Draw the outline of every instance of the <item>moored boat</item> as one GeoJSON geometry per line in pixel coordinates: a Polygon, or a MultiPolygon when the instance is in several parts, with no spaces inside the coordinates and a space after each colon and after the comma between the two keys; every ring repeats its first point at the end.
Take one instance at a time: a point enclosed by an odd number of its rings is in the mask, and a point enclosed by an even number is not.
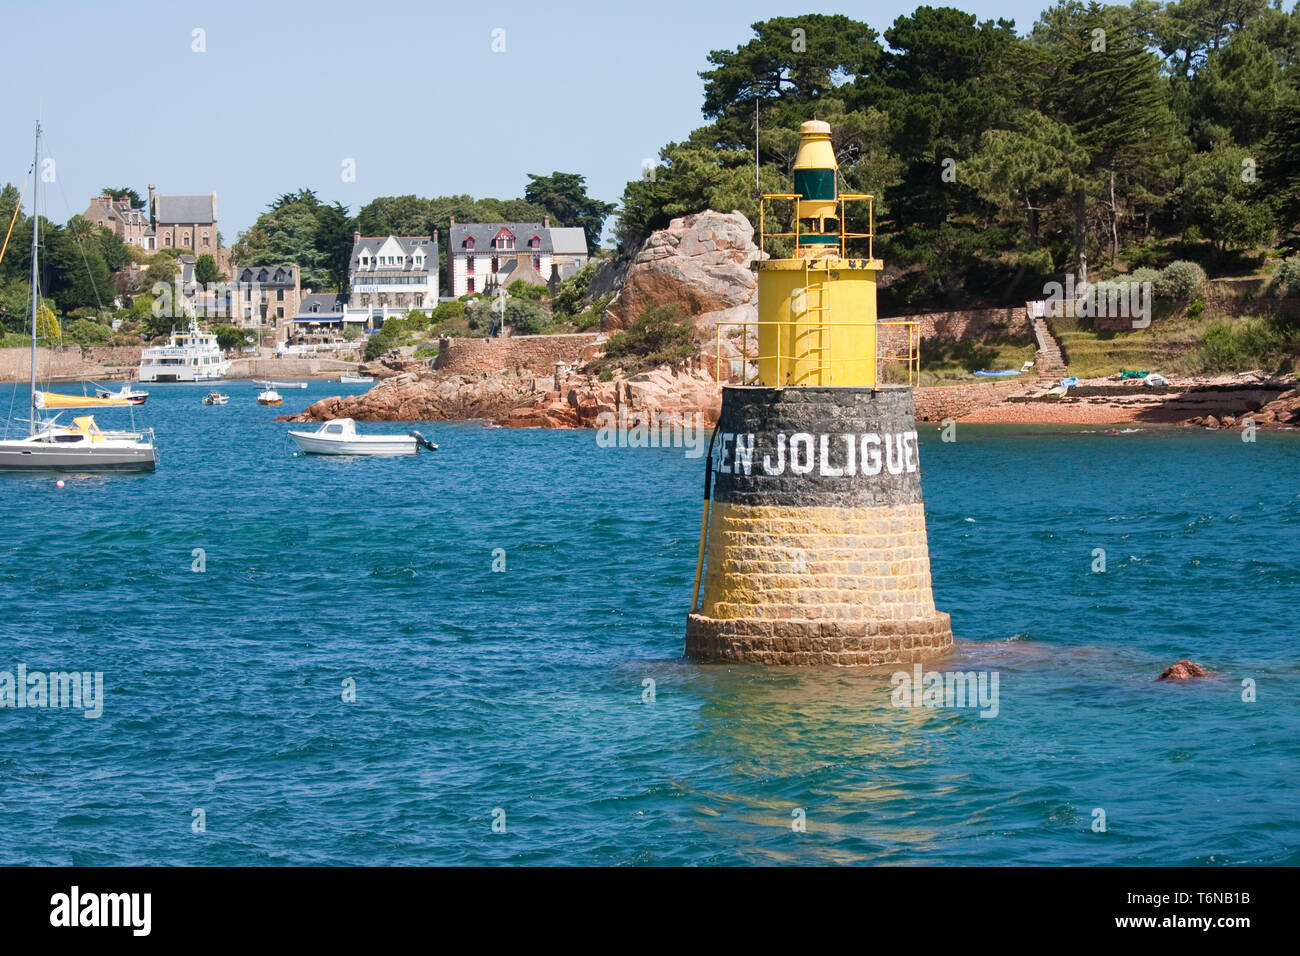
{"type": "Polygon", "coordinates": [[[201,402],[205,405],[224,405],[228,403],[229,397],[219,392],[213,391],[204,396],[201,402]]]}
{"type": "Polygon", "coordinates": [[[133,404],[143,404],[149,396],[148,392],[135,389],[129,385],[125,385],[115,392],[103,386],[97,386],[95,390],[97,397],[109,399],[120,399],[133,404]]]}
{"type": "Polygon", "coordinates": [[[299,449],[308,454],[347,456],[369,456],[392,457],[417,454],[421,447],[436,451],[437,446],[416,430],[406,435],[366,435],[358,433],[353,418],[327,420],[314,432],[292,431],[288,433],[299,449]]]}
{"type": "Polygon", "coordinates": [[[254,380],[254,384],[260,385],[267,389],[305,389],[309,386],[307,382],[283,382],[271,380],[254,380]]]}
{"type": "Polygon", "coordinates": [[[195,319],[191,316],[187,332],[179,334],[173,331],[166,346],[147,347],[143,351],[137,377],[139,382],[193,382],[222,379],[232,362],[224,357],[218,345],[215,333],[200,331],[195,319]]]}
{"type": "MultiPolygon", "coordinates": [[[[130,407],[136,404],[124,397],[98,397],[37,390],[37,320],[40,304],[39,262],[40,240],[40,174],[34,175],[30,292],[31,320],[28,435],[19,439],[0,439],[0,471],[52,470],[70,472],[153,471],[156,466],[153,430],[105,431],[100,429],[92,416],[75,417],[71,426],[58,424],[59,409],[130,407]],[[51,417],[43,417],[40,412],[55,411],[51,417]]],[[[41,170],[40,144],[41,137],[38,123],[33,171],[41,170]]]]}
{"type": "Polygon", "coordinates": [[[258,394],[257,399],[258,404],[263,405],[273,405],[277,406],[282,404],[283,400],[279,392],[272,388],[267,388],[258,394]]]}

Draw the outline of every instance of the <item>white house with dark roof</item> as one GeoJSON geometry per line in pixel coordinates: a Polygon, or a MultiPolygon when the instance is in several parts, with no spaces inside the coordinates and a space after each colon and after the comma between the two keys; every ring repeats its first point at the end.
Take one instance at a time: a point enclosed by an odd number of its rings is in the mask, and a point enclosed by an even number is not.
{"type": "Polygon", "coordinates": [[[364,237],[354,233],[354,244],[349,265],[349,293],[343,321],[377,328],[389,317],[404,315],[413,308],[430,314],[438,303],[439,261],[437,236],[384,236],[364,237]]]}
{"type": "Polygon", "coordinates": [[[517,278],[536,272],[544,282],[551,277],[553,265],[560,279],[565,278],[586,263],[588,254],[583,229],[550,227],[549,216],[539,223],[457,223],[452,218],[449,231],[448,270],[451,296],[458,297],[510,284],[512,274],[517,278]]]}

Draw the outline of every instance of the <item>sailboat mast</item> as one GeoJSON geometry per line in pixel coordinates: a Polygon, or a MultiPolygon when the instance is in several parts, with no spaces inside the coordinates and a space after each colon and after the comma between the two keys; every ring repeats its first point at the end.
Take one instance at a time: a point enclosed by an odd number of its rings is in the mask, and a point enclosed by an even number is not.
{"type": "Polygon", "coordinates": [[[29,404],[29,435],[36,434],[36,350],[38,294],[38,243],[39,221],[40,143],[40,125],[38,120],[36,127],[36,139],[34,152],[33,179],[31,274],[31,350],[29,404]]]}

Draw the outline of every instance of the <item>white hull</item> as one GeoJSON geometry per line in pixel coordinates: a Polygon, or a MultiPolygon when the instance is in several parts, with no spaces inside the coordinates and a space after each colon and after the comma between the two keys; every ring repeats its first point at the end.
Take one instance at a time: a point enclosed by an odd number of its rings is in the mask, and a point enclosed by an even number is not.
{"type": "Polygon", "coordinates": [[[13,441],[0,441],[0,471],[33,471],[46,470],[70,472],[131,471],[153,471],[157,465],[152,443],[110,439],[99,441],[60,442],[30,439],[13,441]]]}
{"type": "Polygon", "coordinates": [[[200,331],[195,320],[191,318],[187,333],[171,333],[168,345],[148,347],[143,350],[137,378],[140,383],[193,382],[215,381],[223,377],[233,363],[221,353],[215,334],[200,331]]]}
{"type": "Polygon", "coordinates": [[[218,381],[223,378],[231,363],[224,360],[219,364],[196,368],[181,366],[154,366],[148,367],[141,365],[138,379],[139,383],[174,383],[218,381]]]}
{"type": "Polygon", "coordinates": [[[289,435],[303,452],[309,454],[347,456],[379,456],[386,457],[414,455],[419,451],[416,439],[408,436],[372,436],[354,435],[346,437],[328,437],[315,433],[290,431],[289,435]]]}

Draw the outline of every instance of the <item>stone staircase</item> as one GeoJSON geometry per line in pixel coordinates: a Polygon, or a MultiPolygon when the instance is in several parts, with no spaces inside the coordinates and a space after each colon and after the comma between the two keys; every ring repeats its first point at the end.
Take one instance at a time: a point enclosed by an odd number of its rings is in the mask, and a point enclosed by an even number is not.
{"type": "Polygon", "coordinates": [[[1068,376],[1067,366],[1059,342],[1052,333],[1046,319],[1042,317],[1032,317],[1032,325],[1037,345],[1034,370],[1035,378],[1033,383],[1034,387],[1051,387],[1057,385],[1061,379],[1068,376]]]}

